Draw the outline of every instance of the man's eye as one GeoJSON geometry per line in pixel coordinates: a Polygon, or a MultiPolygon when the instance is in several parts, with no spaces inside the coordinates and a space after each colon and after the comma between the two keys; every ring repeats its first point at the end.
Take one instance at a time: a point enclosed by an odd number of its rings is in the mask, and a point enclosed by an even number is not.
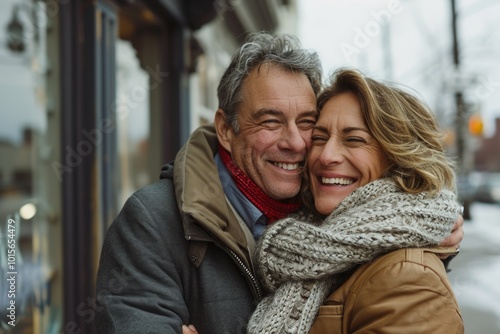
{"type": "Polygon", "coordinates": [[[306,119],[304,120],[300,120],[302,121],[298,122],[298,127],[304,130],[307,130],[313,127],[315,124],[316,123],[315,120],[310,119],[306,119]]]}
{"type": "Polygon", "coordinates": [[[280,123],[280,121],[276,119],[268,119],[263,121],[262,120],[261,124],[273,124],[280,123]]]}

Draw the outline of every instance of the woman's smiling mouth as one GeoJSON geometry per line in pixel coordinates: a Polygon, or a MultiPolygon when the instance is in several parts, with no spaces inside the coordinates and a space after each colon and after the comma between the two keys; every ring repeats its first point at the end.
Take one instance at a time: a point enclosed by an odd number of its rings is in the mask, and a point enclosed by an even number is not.
{"type": "Polygon", "coordinates": [[[354,181],[353,179],[343,178],[331,178],[323,177],[321,178],[321,182],[322,184],[333,185],[338,185],[343,186],[352,184],[354,181]]]}

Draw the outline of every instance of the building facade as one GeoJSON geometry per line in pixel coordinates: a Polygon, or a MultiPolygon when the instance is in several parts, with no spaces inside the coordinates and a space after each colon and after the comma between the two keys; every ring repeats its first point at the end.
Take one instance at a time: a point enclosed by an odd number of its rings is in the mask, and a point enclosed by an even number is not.
{"type": "Polygon", "coordinates": [[[477,141],[479,141],[478,148],[475,153],[474,169],[478,171],[500,173],[500,153],[499,149],[500,141],[500,118],[495,118],[495,131],[492,136],[486,138],[482,138],[477,141]]]}
{"type": "Polygon", "coordinates": [[[102,242],[107,229],[128,196],[141,187],[157,179],[161,165],[172,160],[193,129],[202,124],[211,122],[217,106],[216,87],[233,51],[250,31],[261,31],[297,33],[297,4],[290,0],[11,0],[0,2],[0,102],[0,271],[3,278],[0,287],[0,331],[16,333],[93,333],[92,321],[99,310],[95,303],[95,279],[102,242]]]}

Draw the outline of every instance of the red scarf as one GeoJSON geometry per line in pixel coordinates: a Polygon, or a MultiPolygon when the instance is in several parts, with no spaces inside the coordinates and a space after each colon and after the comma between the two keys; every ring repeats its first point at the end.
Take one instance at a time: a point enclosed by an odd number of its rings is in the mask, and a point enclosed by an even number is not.
{"type": "Polygon", "coordinates": [[[222,161],[229,172],[236,185],[246,198],[260,210],[268,220],[268,224],[283,218],[301,208],[300,198],[297,196],[288,203],[279,202],[271,198],[264,193],[261,188],[254,183],[243,171],[234,164],[229,152],[220,145],[219,146],[219,153],[222,161]]]}

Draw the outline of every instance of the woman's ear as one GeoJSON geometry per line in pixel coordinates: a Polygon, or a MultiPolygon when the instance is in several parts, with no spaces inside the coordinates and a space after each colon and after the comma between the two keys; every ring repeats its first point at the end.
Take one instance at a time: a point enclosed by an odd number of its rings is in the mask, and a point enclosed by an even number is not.
{"type": "Polygon", "coordinates": [[[233,139],[234,133],[232,126],[227,124],[226,120],[225,115],[222,109],[218,109],[215,115],[214,122],[216,132],[219,143],[228,151],[231,152],[231,144],[233,139]]]}

